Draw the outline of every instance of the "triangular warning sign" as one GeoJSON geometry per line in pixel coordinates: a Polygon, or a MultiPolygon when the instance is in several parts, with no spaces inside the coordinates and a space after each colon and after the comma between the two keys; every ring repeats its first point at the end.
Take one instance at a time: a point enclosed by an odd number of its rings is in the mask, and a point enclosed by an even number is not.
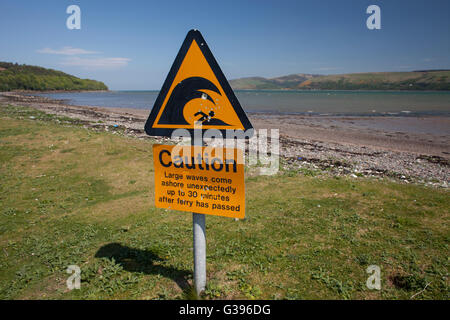
{"type": "Polygon", "coordinates": [[[145,126],[145,130],[148,135],[163,136],[170,136],[173,130],[180,128],[193,130],[195,125],[201,124],[203,130],[209,129],[230,130],[245,130],[253,128],[206,43],[199,31],[191,30],[187,35],[156,100],[145,126]]]}

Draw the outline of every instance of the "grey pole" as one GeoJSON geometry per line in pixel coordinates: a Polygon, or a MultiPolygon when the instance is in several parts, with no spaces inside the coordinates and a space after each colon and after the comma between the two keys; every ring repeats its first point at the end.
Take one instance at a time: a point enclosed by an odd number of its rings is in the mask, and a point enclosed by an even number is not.
{"type": "Polygon", "coordinates": [[[203,290],[204,291],[206,284],[206,241],[205,218],[204,214],[193,213],[193,237],[194,259],[194,283],[196,292],[199,296],[203,290]]]}
{"type": "MultiPolygon", "coordinates": [[[[194,273],[194,284],[197,295],[200,295],[205,290],[206,282],[206,236],[205,215],[203,214],[193,213],[193,239],[194,273]]],[[[202,135],[201,126],[194,125],[194,139],[190,141],[192,145],[197,146],[203,146],[203,142],[202,135]]]]}

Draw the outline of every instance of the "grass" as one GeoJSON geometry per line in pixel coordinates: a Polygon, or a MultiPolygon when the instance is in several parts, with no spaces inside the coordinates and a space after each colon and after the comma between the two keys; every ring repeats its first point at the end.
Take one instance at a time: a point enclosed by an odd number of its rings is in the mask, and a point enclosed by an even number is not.
{"type": "MultiPolygon", "coordinates": [[[[192,291],[192,219],[190,214],[155,208],[153,204],[154,189],[151,140],[140,140],[109,132],[98,132],[86,129],[75,120],[48,115],[32,109],[2,106],[0,114],[0,299],[173,299],[196,298],[192,291]],[[69,291],[66,286],[68,265],[78,265],[81,269],[81,289],[69,291]]],[[[246,176],[247,219],[238,221],[221,217],[207,216],[207,257],[208,285],[202,299],[407,299],[424,290],[413,299],[449,299],[448,265],[449,228],[449,191],[365,178],[351,179],[292,170],[273,176],[246,176]],[[381,291],[369,290],[365,284],[368,276],[366,269],[372,263],[381,267],[381,291]]]]}

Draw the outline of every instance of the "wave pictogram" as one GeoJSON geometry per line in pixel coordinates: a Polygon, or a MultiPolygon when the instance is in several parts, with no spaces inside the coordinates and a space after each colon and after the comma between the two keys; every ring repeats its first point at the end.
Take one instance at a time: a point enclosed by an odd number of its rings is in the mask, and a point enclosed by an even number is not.
{"type": "MultiPolygon", "coordinates": [[[[215,105],[214,99],[207,93],[201,90],[209,90],[221,95],[219,89],[210,81],[201,77],[190,77],[181,81],[173,90],[161,116],[158,122],[160,124],[170,124],[189,125],[189,122],[185,119],[184,112],[184,107],[191,101],[195,99],[201,99],[210,101],[215,105]]],[[[212,110],[207,114],[202,111],[200,110],[192,115],[197,123],[199,121],[206,125],[219,125],[230,126],[216,116],[215,112],[212,110]]]]}

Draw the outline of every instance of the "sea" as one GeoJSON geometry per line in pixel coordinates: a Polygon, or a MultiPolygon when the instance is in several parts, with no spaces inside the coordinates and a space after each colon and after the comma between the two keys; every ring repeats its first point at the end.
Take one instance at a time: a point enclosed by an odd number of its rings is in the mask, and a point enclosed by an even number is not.
{"type": "MultiPolygon", "coordinates": [[[[304,90],[234,90],[235,94],[244,110],[249,113],[299,114],[325,116],[335,115],[372,116],[450,116],[450,92],[426,91],[334,91],[322,90],[318,91],[304,90]]],[[[82,106],[93,106],[127,108],[151,110],[160,91],[124,91],[88,92],[44,93],[39,95],[51,98],[64,100],[66,104],[82,106]]]]}

